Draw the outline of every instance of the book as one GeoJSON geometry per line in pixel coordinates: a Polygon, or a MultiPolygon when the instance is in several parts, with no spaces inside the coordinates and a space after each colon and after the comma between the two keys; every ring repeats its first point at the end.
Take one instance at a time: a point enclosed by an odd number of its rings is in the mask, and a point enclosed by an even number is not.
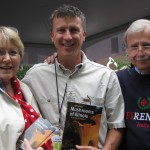
{"type": "MultiPolygon", "coordinates": [[[[57,128],[50,123],[47,119],[43,119],[42,117],[39,117],[25,132],[22,138],[22,141],[24,140],[23,139],[27,139],[29,142],[32,148],[32,149],[36,149],[42,145],[47,141],[54,136],[59,133],[58,128],[57,128]]],[[[22,149],[25,150],[25,147],[24,143],[22,143],[21,146],[22,149]]]]}
{"type": "Polygon", "coordinates": [[[100,106],[96,106],[78,103],[70,102],[68,102],[67,105],[67,110],[66,115],[65,126],[63,135],[62,140],[62,146],[61,150],[76,150],[75,144],[76,145],[91,146],[98,147],[98,143],[100,127],[100,123],[102,111],[102,107],[100,106]]]}

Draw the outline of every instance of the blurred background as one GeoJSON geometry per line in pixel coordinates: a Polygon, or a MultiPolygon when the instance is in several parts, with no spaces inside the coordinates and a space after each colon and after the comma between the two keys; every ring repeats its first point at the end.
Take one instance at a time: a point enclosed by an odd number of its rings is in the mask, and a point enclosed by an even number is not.
{"type": "Polygon", "coordinates": [[[124,59],[125,53],[125,47],[123,39],[123,34],[126,29],[132,21],[143,18],[150,19],[150,0],[10,0],[1,0],[0,9],[0,25],[11,26],[16,27],[19,31],[21,37],[25,45],[25,55],[22,65],[33,65],[37,63],[43,62],[44,59],[55,51],[55,47],[53,45],[50,40],[49,33],[49,19],[50,15],[54,9],[58,8],[61,4],[67,4],[77,6],[85,15],[87,19],[87,31],[88,35],[82,49],[86,54],[90,60],[106,65],[109,60],[109,56],[115,59],[124,59]]]}

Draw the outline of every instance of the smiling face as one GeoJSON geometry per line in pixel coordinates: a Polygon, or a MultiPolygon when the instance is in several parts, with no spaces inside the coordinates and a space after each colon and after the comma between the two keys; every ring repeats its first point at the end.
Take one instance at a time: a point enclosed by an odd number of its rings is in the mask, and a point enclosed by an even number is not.
{"type": "Polygon", "coordinates": [[[9,81],[13,76],[15,76],[20,64],[21,56],[20,58],[19,50],[12,44],[8,41],[6,42],[7,41],[3,42],[5,41],[0,41],[0,78],[5,82],[9,81]]]}
{"type": "Polygon", "coordinates": [[[135,33],[131,33],[128,35],[127,36],[127,42],[128,48],[127,50],[131,63],[141,71],[141,73],[150,73],[150,28],[148,28],[143,31],[135,33]]]}
{"type": "Polygon", "coordinates": [[[53,29],[51,33],[50,33],[52,41],[57,49],[58,57],[62,57],[67,56],[69,57],[78,55],[80,53],[81,49],[82,46],[84,41],[85,41],[86,33],[83,29],[81,19],[78,17],[58,17],[53,20],[53,29]]]}

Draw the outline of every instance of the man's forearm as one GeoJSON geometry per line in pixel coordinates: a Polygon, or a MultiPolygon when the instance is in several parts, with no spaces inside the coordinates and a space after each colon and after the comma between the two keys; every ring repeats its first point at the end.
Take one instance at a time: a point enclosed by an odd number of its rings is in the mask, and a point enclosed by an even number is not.
{"type": "Polygon", "coordinates": [[[107,134],[104,146],[103,150],[116,150],[118,147],[122,139],[123,131],[123,129],[110,129],[107,134]]]}

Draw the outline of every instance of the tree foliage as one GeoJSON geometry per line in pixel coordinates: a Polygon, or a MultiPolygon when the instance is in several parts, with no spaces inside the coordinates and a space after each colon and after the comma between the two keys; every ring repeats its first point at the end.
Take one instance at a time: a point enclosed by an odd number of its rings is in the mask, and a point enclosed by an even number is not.
{"type": "Polygon", "coordinates": [[[110,57],[109,56],[109,60],[107,64],[108,65],[106,66],[112,68],[110,66],[111,64],[115,65],[116,69],[115,71],[120,70],[127,68],[130,68],[131,66],[129,59],[127,55],[123,56],[122,58],[118,58],[114,59],[110,57]]]}
{"type": "Polygon", "coordinates": [[[130,68],[131,66],[129,59],[127,55],[125,55],[123,59],[114,59],[114,60],[117,64],[117,70],[121,70],[126,68],[130,68]]]}
{"type": "Polygon", "coordinates": [[[28,65],[23,65],[23,67],[22,65],[18,71],[17,70],[16,76],[19,77],[17,78],[21,80],[25,75],[27,71],[32,67],[28,65]]]}

